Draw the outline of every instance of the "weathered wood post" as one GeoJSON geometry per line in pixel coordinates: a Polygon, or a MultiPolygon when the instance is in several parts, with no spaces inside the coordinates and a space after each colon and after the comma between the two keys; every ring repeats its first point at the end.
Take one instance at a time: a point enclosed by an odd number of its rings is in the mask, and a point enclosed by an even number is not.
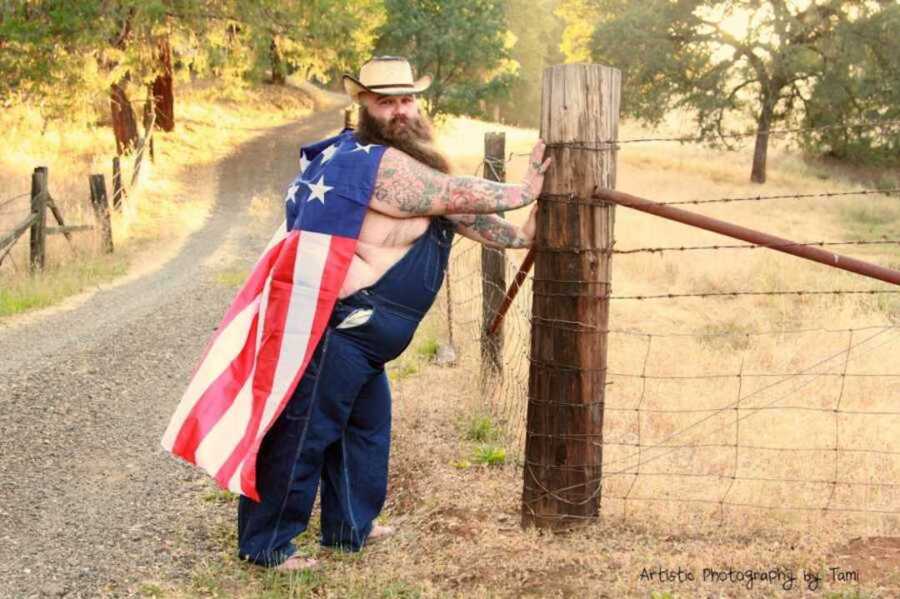
{"type": "Polygon", "coordinates": [[[113,245],[110,216],[107,193],[105,185],[105,180],[102,174],[90,175],[91,202],[95,213],[95,221],[101,236],[101,247],[105,253],[113,253],[113,245]]]}
{"type": "Polygon", "coordinates": [[[617,139],[621,71],[594,63],[551,66],[543,72],[541,136],[553,161],[545,179],[537,223],[533,299],[533,315],[522,517],[522,524],[560,530],[586,523],[598,516],[601,484],[602,434],[607,357],[608,301],[613,241],[614,205],[590,198],[594,187],[611,188],[615,186],[615,146],[611,141],[617,139]]]}
{"type": "Polygon", "coordinates": [[[31,213],[37,216],[30,227],[30,251],[29,272],[33,274],[44,269],[46,248],[46,213],[48,198],[48,168],[41,166],[34,169],[32,177],[31,198],[31,213]]]}
{"type": "Polygon", "coordinates": [[[118,156],[112,158],[113,178],[113,209],[121,209],[121,207],[124,191],[122,184],[121,169],[120,160],[118,156]]]}
{"type": "MultiPolygon", "coordinates": [[[[502,374],[503,336],[503,329],[502,325],[491,335],[488,330],[502,303],[506,287],[505,274],[505,253],[503,249],[492,248],[482,245],[481,250],[482,280],[482,299],[483,315],[481,336],[482,384],[485,388],[490,379],[502,374]]],[[[505,183],[505,132],[487,132],[484,137],[484,175],[486,179],[505,183]]]]}

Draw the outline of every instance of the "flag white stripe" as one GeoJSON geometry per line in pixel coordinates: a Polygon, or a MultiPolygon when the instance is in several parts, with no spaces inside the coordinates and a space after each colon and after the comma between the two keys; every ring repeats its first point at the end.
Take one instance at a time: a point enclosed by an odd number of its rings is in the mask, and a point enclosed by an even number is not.
{"type": "Polygon", "coordinates": [[[261,298],[256,297],[226,325],[208,352],[189,385],[176,409],[164,434],[162,444],[167,450],[171,451],[185,420],[200,397],[229,366],[239,354],[246,339],[261,298]]]}
{"type": "Polygon", "coordinates": [[[259,317],[253,351],[254,355],[253,365],[244,384],[231,406],[211,429],[200,443],[196,452],[197,465],[202,467],[214,477],[218,471],[228,458],[241,438],[250,418],[252,405],[252,389],[257,357],[261,342],[271,286],[272,274],[271,271],[265,281],[259,304],[259,317]]]}
{"type": "MultiPolygon", "coordinates": [[[[283,337],[273,379],[272,390],[264,405],[259,432],[265,431],[274,418],[276,409],[283,397],[287,394],[289,386],[303,361],[307,352],[317,307],[323,273],[328,260],[331,239],[330,235],[304,231],[300,237],[297,253],[306,259],[296,261],[294,266],[293,283],[283,337]]],[[[236,471],[241,472],[248,462],[244,458],[236,471]]]]}

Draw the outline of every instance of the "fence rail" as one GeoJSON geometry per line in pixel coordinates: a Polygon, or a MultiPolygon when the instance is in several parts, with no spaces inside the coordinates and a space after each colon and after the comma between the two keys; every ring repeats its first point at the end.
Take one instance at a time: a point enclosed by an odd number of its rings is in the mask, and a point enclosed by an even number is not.
{"type": "MultiPolygon", "coordinates": [[[[93,174],[89,176],[90,199],[96,224],[67,224],[57,202],[49,192],[47,167],[36,167],[32,176],[32,191],[0,200],[0,216],[15,214],[22,210],[9,208],[16,201],[27,198],[31,199],[30,213],[0,237],[0,266],[10,257],[16,242],[30,230],[30,248],[29,271],[34,273],[43,269],[46,258],[46,235],[63,234],[71,244],[73,233],[95,230],[100,232],[99,241],[103,252],[110,253],[114,251],[109,203],[104,174],[93,174]],[[58,226],[47,226],[47,209],[51,212],[58,226]]],[[[134,189],[137,184],[145,152],[149,147],[151,160],[154,158],[153,151],[154,114],[145,124],[145,133],[136,147],[134,164],[129,188],[134,189]]],[[[120,159],[117,155],[112,160],[113,210],[121,210],[128,191],[123,187],[120,159]]]]}

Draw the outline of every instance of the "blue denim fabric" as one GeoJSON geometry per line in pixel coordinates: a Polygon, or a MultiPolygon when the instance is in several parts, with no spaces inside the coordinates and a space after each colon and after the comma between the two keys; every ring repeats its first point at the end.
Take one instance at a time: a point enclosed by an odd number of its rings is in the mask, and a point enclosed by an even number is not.
{"type": "Polygon", "coordinates": [[[241,495],[238,508],[238,549],[240,558],[265,566],[278,565],[297,550],[291,540],[306,529],[319,488],[321,507],[321,544],[358,552],[365,544],[375,518],[380,512],[386,499],[391,423],[391,394],[383,365],[399,356],[409,344],[418,325],[433,302],[442,283],[454,232],[454,224],[443,217],[433,218],[425,234],[377,282],[337,302],[324,336],[289,402],[264,438],[257,459],[257,486],[263,500],[258,503],[241,495]],[[357,309],[372,309],[371,318],[353,328],[335,328],[357,309]]]}

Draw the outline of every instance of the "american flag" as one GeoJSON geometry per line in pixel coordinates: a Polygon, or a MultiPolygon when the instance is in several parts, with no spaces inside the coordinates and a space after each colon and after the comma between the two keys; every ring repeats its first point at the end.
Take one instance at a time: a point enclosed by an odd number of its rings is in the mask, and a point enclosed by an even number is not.
{"type": "Polygon", "coordinates": [[[338,135],[301,148],[300,171],[285,196],[285,218],[225,314],[203,354],[161,440],[165,450],[205,470],[222,487],[260,501],[256,485],[256,457],[263,438],[291,396],[324,333],[355,250],[359,232],[370,199],[384,146],[359,144],[352,130],[346,129],[338,135]]]}

